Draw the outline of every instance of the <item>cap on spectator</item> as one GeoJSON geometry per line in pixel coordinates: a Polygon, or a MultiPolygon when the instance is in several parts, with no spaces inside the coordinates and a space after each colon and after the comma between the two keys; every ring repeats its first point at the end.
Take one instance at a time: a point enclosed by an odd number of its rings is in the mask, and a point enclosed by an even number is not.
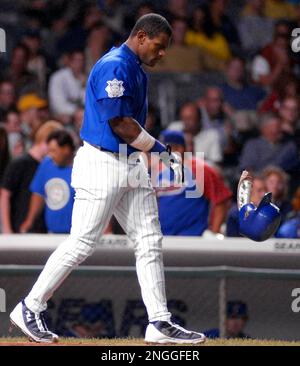
{"type": "Polygon", "coordinates": [[[47,107],[48,104],[46,99],[44,99],[40,97],[36,94],[34,93],[30,93],[32,94],[26,94],[20,97],[17,103],[17,107],[20,112],[22,112],[28,110],[32,108],[35,108],[39,109],[47,107]]]}
{"type": "Polygon", "coordinates": [[[227,306],[227,318],[243,318],[247,319],[248,317],[248,311],[247,306],[244,302],[240,301],[228,301],[227,306]]]}
{"type": "Polygon", "coordinates": [[[181,132],[179,131],[165,130],[161,132],[160,139],[163,143],[168,144],[185,145],[185,143],[184,134],[181,132]]]}

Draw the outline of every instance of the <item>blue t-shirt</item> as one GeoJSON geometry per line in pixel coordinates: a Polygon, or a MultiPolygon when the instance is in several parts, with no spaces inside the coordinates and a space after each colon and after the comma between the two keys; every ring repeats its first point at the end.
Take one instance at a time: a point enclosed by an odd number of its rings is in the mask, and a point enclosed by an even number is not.
{"type": "Polygon", "coordinates": [[[71,228],[71,219],[75,190],[70,186],[72,166],[62,167],[56,165],[50,157],[46,157],[39,166],[31,183],[30,188],[31,192],[41,195],[45,200],[45,219],[47,228],[49,232],[58,233],[69,233],[71,228]]]}
{"type": "MultiPolygon", "coordinates": [[[[123,140],[114,133],[108,121],[116,117],[133,117],[141,126],[145,125],[147,113],[147,77],[141,66],[141,62],[137,55],[124,43],[118,48],[113,48],[96,63],[92,69],[87,82],[84,119],[80,134],[81,138],[91,144],[99,146],[107,150],[115,152],[119,152],[119,144],[126,144],[123,140]]],[[[127,146],[128,153],[136,151],[132,146],[127,146]]]]}
{"type": "Polygon", "coordinates": [[[185,167],[185,178],[188,186],[178,187],[173,187],[170,183],[174,181],[174,174],[172,170],[166,169],[158,176],[159,186],[163,186],[166,183],[171,186],[166,189],[159,189],[158,194],[158,203],[159,217],[162,233],[166,235],[200,236],[208,227],[208,221],[210,205],[209,200],[203,195],[197,198],[186,198],[186,191],[195,191],[196,187],[191,170],[185,167]]]}
{"type": "Polygon", "coordinates": [[[224,96],[224,100],[237,110],[257,110],[257,104],[266,96],[266,92],[263,89],[256,86],[251,86],[245,85],[242,89],[233,88],[230,84],[225,83],[221,87],[224,96]]]}

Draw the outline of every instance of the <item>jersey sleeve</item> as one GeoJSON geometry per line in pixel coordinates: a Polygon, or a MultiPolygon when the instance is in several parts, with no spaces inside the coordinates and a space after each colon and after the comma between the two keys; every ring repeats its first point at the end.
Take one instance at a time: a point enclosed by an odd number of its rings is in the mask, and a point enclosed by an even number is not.
{"type": "Polygon", "coordinates": [[[126,63],[111,61],[103,64],[95,74],[92,80],[94,94],[97,101],[98,113],[100,117],[100,120],[108,120],[117,117],[132,117],[134,114],[134,102],[135,90],[130,69],[126,64],[126,63]]]}
{"type": "Polygon", "coordinates": [[[39,166],[30,184],[30,191],[33,193],[35,193],[45,197],[45,193],[44,174],[44,166],[43,161],[39,166]]]}

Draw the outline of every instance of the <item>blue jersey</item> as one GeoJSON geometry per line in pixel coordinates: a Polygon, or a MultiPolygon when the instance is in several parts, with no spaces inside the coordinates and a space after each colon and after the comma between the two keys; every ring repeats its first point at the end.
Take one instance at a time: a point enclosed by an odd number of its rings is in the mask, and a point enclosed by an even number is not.
{"type": "Polygon", "coordinates": [[[70,186],[71,180],[71,175],[72,167],[61,167],[56,165],[51,158],[46,157],[39,166],[31,183],[30,188],[31,192],[38,194],[44,197],[46,203],[45,210],[45,219],[47,228],[49,232],[58,233],[70,233],[72,211],[74,199],[74,189],[70,186]]]}
{"type": "MultiPolygon", "coordinates": [[[[96,63],[92,69],[87,82],[84,119],[80,134],[81,138],[91,144],[99,146],[107,150],[115,152],[119,152],[119,144],[125,144],[124,140],[114,133],[109,123],[109,120],[116,117],[133,117],[141,126],[145,125],[147,113],[147,77],[141,66],[141,62],[137,55],[124,43],[118,48],[113,48],[96,63]]],[[[137,150],[128,145],[127,150],[130,153],[137,150]]]]}

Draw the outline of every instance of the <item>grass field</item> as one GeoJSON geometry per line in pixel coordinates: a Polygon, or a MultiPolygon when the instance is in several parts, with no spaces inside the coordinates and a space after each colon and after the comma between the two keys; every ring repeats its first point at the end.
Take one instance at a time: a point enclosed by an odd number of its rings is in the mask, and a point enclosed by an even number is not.
{"type": "MultiPolygon", "coordinates": [[[[144,346],[148,345],[142,339],[132,338],[128,338],[120,339],[122,338],[110,339],[88,339],[66,338],[60,338],[60,342],[53,344],[39,344],[30,342],[24,337],[13,337],[11,338],[0,338],[0,346],[144,346]]],[[[291,341],[266,340],[246,339],[247,340],[239,339],[217,339],[215,340],[208,340],[203,344],[198,345],[194,345],[195,347],[212,346],[300,346],[300,341],[295,342],[291,341]]]]}

